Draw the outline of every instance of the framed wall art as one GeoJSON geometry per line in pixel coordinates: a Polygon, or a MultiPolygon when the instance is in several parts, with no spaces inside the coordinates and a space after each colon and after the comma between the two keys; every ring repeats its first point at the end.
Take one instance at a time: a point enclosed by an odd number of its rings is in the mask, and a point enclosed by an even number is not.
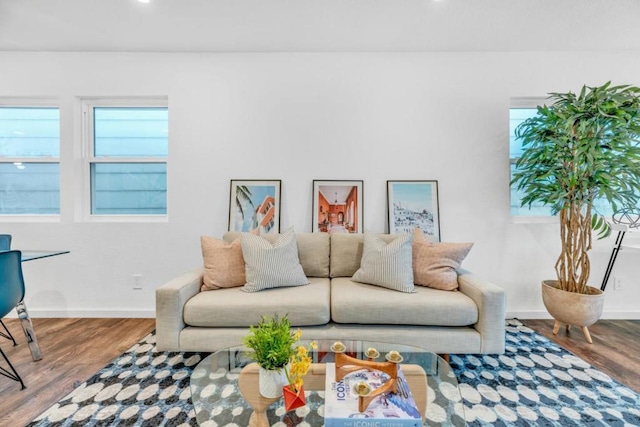
{"type": "Polygon", "coordinates": [[[262,234],[280,232],[280,204],[281,180],[251,180],[231,180],[229,207],[229,231],[246,232],[257,230],[262,234]]]}
{"type": "Polygon", "coordinates": [[[389,233],[412,233],[417,226],[427,235],[431,236],[434,241],[439,242],[440,238],[438,195],[438,188],[437,181],[425,181],[387,181],[388,221],[389,233]]]}
{"type": "Polygon", "coordinates": [[[362,233],[363,221],[363,180],[350,181],[334,180],[313,180],[313,205],[312,232],[348,233],[362,233]]]}

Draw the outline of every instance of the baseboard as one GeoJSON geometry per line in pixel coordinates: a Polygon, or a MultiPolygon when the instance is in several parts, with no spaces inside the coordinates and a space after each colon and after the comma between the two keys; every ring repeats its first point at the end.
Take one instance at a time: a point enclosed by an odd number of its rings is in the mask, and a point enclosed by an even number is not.
{"type": "MultiPolygon", "coordinates": [[[[75,310],[35,310],[29,309],[29,314],[31,318],[155,318],[155,310],[103,310],[95,309],[91,310],[87,309],[75,310]]],[[[15,311],[6,317],[17,318],[15,311]]]]}
{"type": "MultiPolygon", "coordinates": [[[[29,313],[32,318],[155,318],[155,310],[137,310],[133,311],[127,310],[101,310],[95,309],[93,310],[29,310],[29,313]]],[[[546,310],[536,310],[534,311],[511,311],[506,313],[506,318],[509,319],[515,318],[520,319],[552,319],[546,310]]],[[[605,311],[601,317],[604,320],[608,319],[613,320],[640,320],[640,311],[605,311]]],[[[17,317],[14,311],[6,317],[13,318],[17,317]]]]}
{"type": "MultiPolygon", "coordinates": [[[[640,320],[640,311],[604,311],[601,317],[602,320],[640,320]]],[[[506,313],[506,318],[529,319],[551,319],[551,317],[546,310],[541,310],[537,311],[514,311],[506,313]]]]}

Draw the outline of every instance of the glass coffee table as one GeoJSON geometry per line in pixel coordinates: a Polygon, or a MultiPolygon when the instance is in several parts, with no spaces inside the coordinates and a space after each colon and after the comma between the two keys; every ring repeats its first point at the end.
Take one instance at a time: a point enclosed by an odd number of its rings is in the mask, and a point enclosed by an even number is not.
{"type": "MultiPolygon", "coordinates": [[[[315,364],[309,373],[320,377],[305,379],[306,405],[289,412],[285,411],[282,399],[262,399],[257,390],[257,367],[248,355],[245,347],[241,346],[227,348],[211,354],[201,361],[193,371],[190,379],[192,400],[199,426],[278,427],[292,426],[319,427],[324,425],[323,411],[324,407],[324,363],[335,361],[335,354],[329,349],[335,340],[316,340],[318,347],[312,355],[315,364]]],[[[364,352],[369,348],[374,347],[381,353],[377,361],[384,361],[384,354],[392,350],[400,352],[403,357],[403,372],[420,370],[422,382],[412,387],[412,381],[419,381],[418,373],[413,379],[407,376],[407,380],[419,406],[426,406],[424,426],[466,426],[462,401],[456,378],[446,361],[433,353],[418,347],[369,341],[341,340],[347,347],[346,354],[359,359],[366,359],[364,352]],[[424,388],[424,373],[428,382],[424,388]]]]}

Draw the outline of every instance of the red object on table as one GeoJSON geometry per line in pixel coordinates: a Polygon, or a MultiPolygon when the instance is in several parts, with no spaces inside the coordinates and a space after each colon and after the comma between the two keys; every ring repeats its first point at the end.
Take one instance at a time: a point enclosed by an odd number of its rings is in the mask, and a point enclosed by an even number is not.
{"type": "Polygon", "coordinates": [[[297,394],[288,384],[283,387],[283,394],[285,407],[286,411],[290,411],[297,408],[305,405],[306,401],[304,391],[304,387],[302,386],[297,394]]]}

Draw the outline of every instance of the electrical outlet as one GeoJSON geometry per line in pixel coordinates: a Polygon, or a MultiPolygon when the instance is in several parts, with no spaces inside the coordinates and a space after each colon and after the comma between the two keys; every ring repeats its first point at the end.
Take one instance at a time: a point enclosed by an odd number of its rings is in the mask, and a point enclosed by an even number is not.
{"type": "Polygon", "coordinates": [[[622,277],[614,277],[614,290],[623,290],[624,288],[624,283],[622,277]]]}
{"type": "Polygon", "coordinates": [[[133,289],[136,290],[141,290],[143,287],[142,274],[133,274],[133,289]]]}

